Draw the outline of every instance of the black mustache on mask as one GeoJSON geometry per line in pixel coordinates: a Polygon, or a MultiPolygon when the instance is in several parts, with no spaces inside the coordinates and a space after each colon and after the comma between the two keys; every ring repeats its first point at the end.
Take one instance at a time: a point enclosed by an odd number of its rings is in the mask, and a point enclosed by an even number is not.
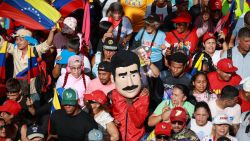
{"type": "Polygon", "coordinates": [[[135,89],[139,86],[137,85],[131,85],[133,86],[128,86],[122,89],[122,90],[127,91],[135,89]]]}

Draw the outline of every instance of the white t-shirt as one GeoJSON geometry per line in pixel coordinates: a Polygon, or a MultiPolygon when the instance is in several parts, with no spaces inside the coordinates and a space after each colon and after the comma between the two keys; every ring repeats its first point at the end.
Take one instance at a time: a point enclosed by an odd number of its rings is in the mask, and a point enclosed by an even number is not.
{"type": "MultiPolygon", "coordinates": [[[[213,140],[213,136],[209,135],[209,136],[204,137],[201,141],[216,141],[214,140],[213,140]]],[[[225,136],[228,138],[232,141],[239,141],[234,137],[229,135],[225,136]]]]}
{"type": "Polygon", "coordinates": [[[100,125],[106,130],[107,126],[105,125],[113,121],[114,119],[110,114],[105,111],[102,111],[98,116],[94,118],[96,122],[100,125]]]}
{"type": "Polygon", "coordinates": [[[211,111],[212,117],[213,118],[217,115],[223,113],[227,115],[232,124],[239,124],[240,122],[241,108],[239,104],[237,104],[233,107],[228,107],[224,109],[221,109],[221,108],[217,106],[216,101],[217,100],[212,100],[211,102],[210,100],[208,104],[211,111]]]}
{"type": "Polygon", "coordinates": [[[212,57],[211,57],[214,65],[217,66],[218,61],[221,59],[221,55],[220,57],[221,53],[221,50],[215,50],[215,51],[212,57]]]}
{"type": "MultiPolygon", "coordinates": [[[[161,8],[160,8],[156,6],[156,10],[155,13],[159,16],[161,21],[164,21],[165,17],[168,15],[167,8],[167,4],[165,7],[161,8]]],[[[151,9],[152,5],[148,5],[150,6],[147,6],[145,17],[146,19],[151,13],[151,9]]]]}
{"type": "Polygon", "coordinates": [[[205,126],[201,126],[197,125],[195,119],[192,118],[191,121],[191,125],[190,129],[194,131],[199,138],[200,140],[204,137],[210,135],[212,130],[212,124],[209,120],[205,126]]]}

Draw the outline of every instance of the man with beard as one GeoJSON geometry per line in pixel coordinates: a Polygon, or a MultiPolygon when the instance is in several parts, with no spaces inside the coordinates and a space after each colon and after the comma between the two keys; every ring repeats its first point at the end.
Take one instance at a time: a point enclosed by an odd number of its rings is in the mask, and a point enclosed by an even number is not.
{"type": "Polygon", "coordinates": [[[149,92],[146,88],[142,89],[141,86],[141,80],[139,70],[140,64],[138,56],[136,54],[129,51],[120,51],[115,54],[111,59],[112,69],[112,73],[115,83],[116,89],[112,91],[111,97],[112,103],[112,113],[117,125],[120,132],[121,138],[122,141],[129,141],[134,140],[136,141],[141,139],[145,132],[144,126],[144,122],[148,114],[149,96],[148,97],[149,92]]]}
{"type": "Polygon", "coordinates": [[[91,116],[85,112],[81,110],[79,105],[78,104],[78,95],[76,90],[69,88],[63,91],[61,104],[63,108],[56,111],[55,111],[51,114],[50,121],[50,134],[48,138],[48,140],[53,139],[51,138],[57,139],[63,141],[82,141],[87,139],[88,134],[92,129],[96,129],[98,128],[97,124],[91,116]]]}
{"type": "Polygon", "coordinates": [[[96,90],[102,90],[107,96],[108,92],[109,92],[113,90],[114,88],[115,90],[115,85],[111,80],[111,63],[107,61],[104,61],[100,63],[98,67],[98,78],[93,79],[89,84],[89,86],[87,86],[87,90],[86,93],[90,93],[96,90]]]}
{"type": "Polygon", "coordinates": [[[186,123],[188,118],[186,117],[188,117],[187,113],[185,109],[181,107],[176,107],[171,111],[170,115],[170,119],[172,130],[172,139],[175,140],[186,140],[195,141],[199,141],[199,139],[197,135],[191,130],[186,127],[186,123]]]}
{"type": "Polygon", "coordinates": [[[221,59],[217,64],[217,70],[209,73],[207,74],[209,82],[210,90],[217,94],[220,94],[223,87],[227,86],[225,85],[230,85],[235,86],[239,85],[240,81],[241,81],[241,77],[237,74],[235,73],[238,69],[238,68],[234,66],[232,61],[231,59],[223,58],[225,59],[221,59]]]}

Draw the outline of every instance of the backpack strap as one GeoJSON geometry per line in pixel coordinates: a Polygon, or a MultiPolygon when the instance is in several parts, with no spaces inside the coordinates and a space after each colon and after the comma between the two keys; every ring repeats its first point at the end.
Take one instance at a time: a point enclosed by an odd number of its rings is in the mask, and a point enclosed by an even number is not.
{"type": "MultiPolygon", "coordinates": [[[[173,32],[175,31],[171,31],[172,33],[178,41],[180,44],[181,41],[179,37],[173,32]]],[[[188,31],[188,32],[184,38],[183,38],[182,42],[186,42],[184,41],[189,37],[190,33],[190,31],[188,31]]]]}
{"type": "Polygon", "coordinates": [[[227,50],[227,57],[228,59],[232,59],[232,48],[231,48],[227,50]]]}
{"type": "Polygon", "coordinates": [[[250,111],[248,111],[244,117],[244,122],[249,115],[250,115],[250,111]]]}
{"type": "Polygon", "coordinates": [[[33,52],[36,57],[39,57],[38,53],[35,46],[34,48],[33,46],[33,52]]]}
{"type": "Polygon", "coordinates": [[[158,32],[158,30],[157,30],[154,36],[149,49],[151,51],[153,45],[158,32]]]}
{"type": "Polygon", "coordinates": [[[120,38],[122,27],[123,18],[121,18],[121,20],[118,26],[118,31],[116,40],[117,40],[118,43],[120,40],[120,38]]]}
{"type": "Polygon", "coordinates": [[[154,1],[151,6],[151,14],[156,13],[156,1],[154,1]]]}

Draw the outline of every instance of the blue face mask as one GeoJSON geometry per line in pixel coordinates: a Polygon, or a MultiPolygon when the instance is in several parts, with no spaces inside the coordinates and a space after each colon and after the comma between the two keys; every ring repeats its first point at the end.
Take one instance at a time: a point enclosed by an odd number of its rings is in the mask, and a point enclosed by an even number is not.
{"type": "Polygon", "coordinates": [[[30,36],[25,36],[24,39],[28,41],[30,45],[35,46],[38,44],[38,41],[34,38],[30,36]]]}

